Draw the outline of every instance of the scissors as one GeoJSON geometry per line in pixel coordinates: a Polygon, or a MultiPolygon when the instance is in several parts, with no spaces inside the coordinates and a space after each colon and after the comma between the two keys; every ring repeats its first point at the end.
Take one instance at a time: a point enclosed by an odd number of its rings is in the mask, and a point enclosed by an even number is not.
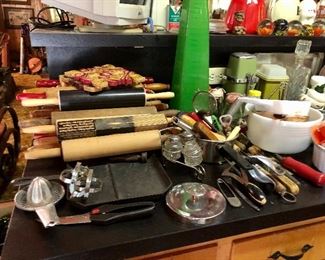
{"type": "Polygon", "coordinates": [[[138,202],[125,204],[115,205],[105,204],[101,206],[97,207],[93,209],[89,212],[84,214],[76,215],[69,216],[59,217],[59,220],[52,226],[59,225],[82,224],[86,223],[101,224],[110,224],[116,222],[135,218],[149,215],[153,213],[155,206],[155,202],[146,201],[148,202],[138,202]]]}

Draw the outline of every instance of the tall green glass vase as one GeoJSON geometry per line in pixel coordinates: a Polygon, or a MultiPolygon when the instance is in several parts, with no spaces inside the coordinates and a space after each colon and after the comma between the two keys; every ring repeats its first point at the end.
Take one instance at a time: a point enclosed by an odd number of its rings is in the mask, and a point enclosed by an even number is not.
{"type": "Polygon", "coordinates": [[[209,25],[208,0],[183,0],[179,32],[177,42],[175,60],[173,72],[172,86],[175,96],[171,101],[171,107],[188,112],[193,111],[192,104],[192,98],[198,90],[208,90],[209,84],[209,25]]]}

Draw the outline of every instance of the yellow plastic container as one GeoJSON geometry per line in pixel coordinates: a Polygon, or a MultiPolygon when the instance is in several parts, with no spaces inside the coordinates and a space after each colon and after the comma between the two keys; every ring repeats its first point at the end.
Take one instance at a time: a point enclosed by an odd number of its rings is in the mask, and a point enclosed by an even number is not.
{"type": "Polygon", "coordinates": [[[289,81],[289,77],[288,77],[286,72],[286,68],[276,64],[263,64],[257,71],[256,75],[259,77],[259,81],[256,88],[262,92],[262,98],[265,99],[280,99],[283,95],[284,88],[288,81],[289,81]]]}

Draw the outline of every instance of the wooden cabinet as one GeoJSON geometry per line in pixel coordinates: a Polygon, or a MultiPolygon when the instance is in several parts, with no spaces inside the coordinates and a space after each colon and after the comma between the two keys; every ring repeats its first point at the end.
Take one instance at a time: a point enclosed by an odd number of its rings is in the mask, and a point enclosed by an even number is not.
{"type": "Polygon", "coordinates": [[[302,248],[308,245],[313,246],[306,251],[301,259],[306,260],[325,260],[325,217],[318,218],[290,224],[251,232],[204,243],[198,245],[194,245],[134,258],[133,260],[155,259],[156,260],[213,260],[255,260],[272,259],[270,256],[278,252],[279,257],[274,259],[286,259],[279,255],[289,256],[296,256],[302,253],[302,248]]]}

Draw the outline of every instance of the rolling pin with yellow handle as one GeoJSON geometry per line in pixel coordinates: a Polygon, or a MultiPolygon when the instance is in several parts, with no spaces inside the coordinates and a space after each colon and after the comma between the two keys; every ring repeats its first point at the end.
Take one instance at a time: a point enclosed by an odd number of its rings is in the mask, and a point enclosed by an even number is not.
{"type": "Polygon", "coordinates": [[[25,152],[25,159],[29,160],[36,159],[59,157],[62,156],[64,161],[71,161],[84,160],[104,157],[127,154],[141,152],[156,150],[161,148],[161,136],[159,130],[152,130],[148,131],[136,132],[129,133],[117,134],[105,136],[93,137],[61,141],[61,148],[39,149],[34,149],[25,152]]]}

